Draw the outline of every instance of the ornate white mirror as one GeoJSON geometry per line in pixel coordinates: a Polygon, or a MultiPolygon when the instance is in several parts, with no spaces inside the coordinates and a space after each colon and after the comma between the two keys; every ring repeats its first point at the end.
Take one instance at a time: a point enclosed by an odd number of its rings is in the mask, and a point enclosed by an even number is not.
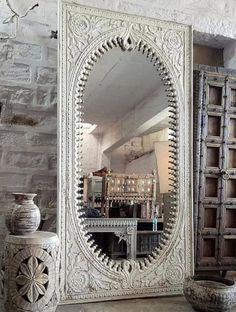
{"type": "Polygon", "coordinates": [[[193,265],[191,170],[191,111],[190,107],[191,65],[191,30],[187,26],[141,17],[85,7],[61,1],[60,6],[60,81],[59,132],[59,213],[58,228],[62,246],[61,274],[61,294],[63,302],[79,302],[145,296],[181,294],[184,277],[192,273],[193,265]]]}

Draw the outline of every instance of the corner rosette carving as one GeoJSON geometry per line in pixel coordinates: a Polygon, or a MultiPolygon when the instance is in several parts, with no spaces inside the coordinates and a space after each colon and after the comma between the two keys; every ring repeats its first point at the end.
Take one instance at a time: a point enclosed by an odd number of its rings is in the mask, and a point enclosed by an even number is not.
{"type": "Polygon", "coordinates": [[[69,278],[69,283],[71,290],[76,292],[78,293],[82,293],[89,290],[90,281],[89,272],[78,267],[76,267],[76,268],[72,270],[70,275],[69,278]]]}
{"type": "Polygon", "coordinates": [[[70,20],[70,25],[75,35],[81,38],[85,39],[88,35],[92,28],[91,22],[90,21],[88,17],[84,15],[74,14],[76,15],[71,15],[70,20]]]}
{"type": "Polygon", "coordinates": [[[168,30],[164,35],[163,41],[166,46],[169,50],[179,50],[183,44],[182,41],[181,34],[178,32],[174,30],[168,30]]]}
{"type": "Polygon", "coordinates": [[[168,266],[166,270],[166,279],[171,285],[178,284],[183,281],[184,277],[184,273],[183,272],[184,268],[179,265],[174,265],[172,264],[168,266]]]}
{"type": "Polygon", "coordinates": [[[179,78],[180,76],[182,71],[183,65],[183,33],[179,31],[173,30],[169,30],[164,33],[163,38],[163,42],[162,47],[165,52],[168,56],[172,64],[175,69],[178,76],[179,78]]]}
{"type": "Polygon", "coordinates": [[[46,271],[46,267],[44,263],[43,262],[39,263],[38,259],[36,257],[32,256],[28,259],[27,263],[21,263],[19,273],[17,277],[16,278],[16,282],[19,287],[18,293],[22,296],[26,296],[29,302],[34,303],[39,299],[40,295],[42,296],[45,295],[47,287],[46,283],[47,284],[49,280],[48,275],[44,272],[46,271]]]}

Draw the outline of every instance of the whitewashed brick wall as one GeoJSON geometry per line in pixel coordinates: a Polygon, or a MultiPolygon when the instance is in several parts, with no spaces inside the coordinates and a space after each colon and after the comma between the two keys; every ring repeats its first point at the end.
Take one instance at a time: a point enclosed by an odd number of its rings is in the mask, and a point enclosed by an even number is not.
{"type": "MultiPolygon", "coordinates": [[[[56,116],[57,104],[57,40],[49,38],[52,30],[57,30],[57,6],[56,1],[49,1],[48,6],[45,1],[40,1],[40,7],[31,12],[27,18],[19,22],[19,27],[16,38],[11,40],[0,40],[0,157],[0,242],[4,239],[5,232],[4,215],[12,198],[11,192],[34,192],[38,194],[36,200],[40,208],[56,214],[56,196],[57,178],[56,174],[57,160],[57,120],[56,116]]],[[[0,22],[10,13],[7,9],[5,1],[0,0],[0,22]]]]}

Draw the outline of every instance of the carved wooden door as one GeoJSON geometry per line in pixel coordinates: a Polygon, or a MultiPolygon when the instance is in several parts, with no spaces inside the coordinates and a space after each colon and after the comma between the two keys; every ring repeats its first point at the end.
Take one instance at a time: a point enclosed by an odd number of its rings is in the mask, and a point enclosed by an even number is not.
{"type": "Polygon", "coordinates": [[[197,122],[195,141],[195,185],[196,238],[196,270],[217,270],[221,271],[232,270],[236,268],[236,76],[230,76],[213,72],[205,72],[201,71],[195,80],[199,85],[198,91],[199,91],[197,102],[197,122]]]}

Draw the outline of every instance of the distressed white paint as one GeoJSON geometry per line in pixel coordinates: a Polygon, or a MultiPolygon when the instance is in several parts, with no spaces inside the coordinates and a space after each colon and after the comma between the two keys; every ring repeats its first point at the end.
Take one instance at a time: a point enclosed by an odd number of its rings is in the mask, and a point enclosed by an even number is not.
{"type": "Polygon", "coordinates": [[[58,224],[62,247],[61,294],[64,302],[92,301],[142,296],[165,295],[177,294],[181,293],[184,276],[192,273],[193,266],[192,249],[192,230],[191,225],[192,211],[191,206],[190,149],[190,96],[191,74],[191,33],[189,27],[173,23],[150,19],[143,19],[139,17],[82,7],[62,1],[60,14],[60,44],[61,48],[60,67],[60,103],[59,116],[60,120],[59,137],[59,198],[59,220],[58,224]],[[83,204],[76,194],[80,178],[80,159],[81,143],[80,110],[79,103],[84,103],[79,99],[83,98],[84,87],[94,64],[108,50],[119,44],[126,50],[126,33],[133,39],[131,46],[132,50],[140,43],[144,56],[156,60],[157,55],[166,66],[166,71],[157,66],[157,70],[162,73],[167,84],[170,75],[176,93],[168,94],[172,99],[178,103],[173,116],[177,121],[179,139],[177,143],[178,164],[172,168],[178,176],[173,192],[178,191],[178,197],[171,207],[172,218],[168,220],[159,247],[149,258],[138,261],[126,260],[118,262],[110,259],[99,251],[90,239],[86,232],[84,220],[80,208],[83,204]],[[154,55],[149,53],[148,47],[152,48],[154,55]],[[68,37],[70,44],[66,45],[68,37]]]}

